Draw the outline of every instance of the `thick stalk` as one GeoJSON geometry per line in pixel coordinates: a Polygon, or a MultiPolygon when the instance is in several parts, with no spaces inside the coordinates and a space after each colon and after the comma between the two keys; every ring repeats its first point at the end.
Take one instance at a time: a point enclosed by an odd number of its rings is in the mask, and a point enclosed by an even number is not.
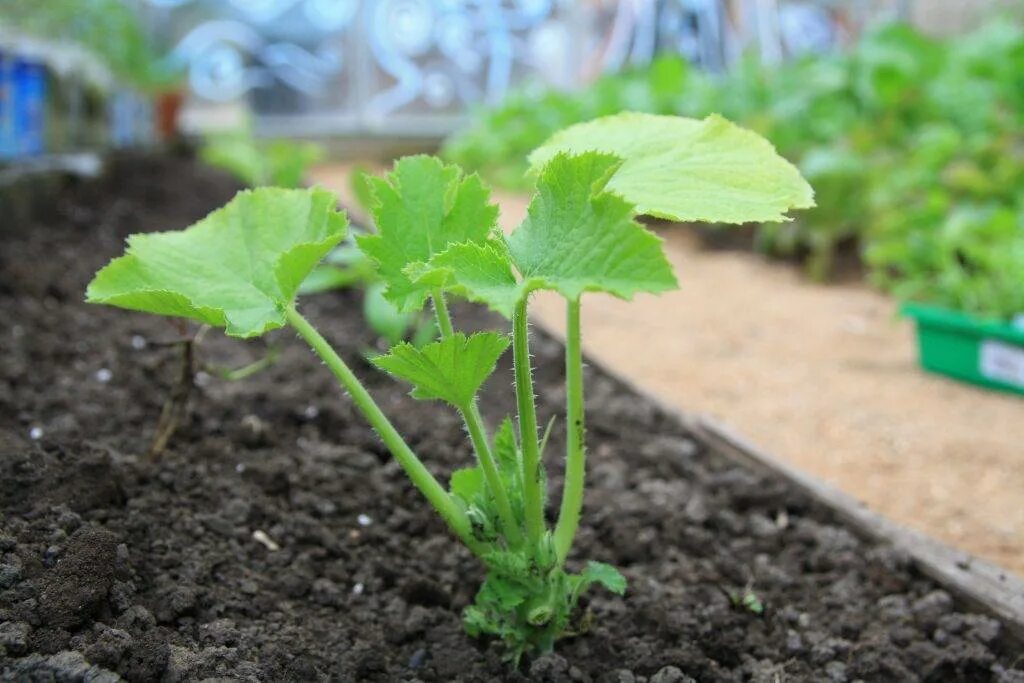
{"type": "Polygon", "coordinates": [[[477,405],[473,402],[467,408],[460,410],[463,417],[472,442],[489,488],[494,498],[507,540],[512,547],[520,546],[522,539],[522,534],[514,515],[507,493],[503,484],[493,456],[477,405]]]}
{"type": "Polygon", "coordinates": [[[432,296],[436,317],[442,338],[446,338],[453,335],[454,331],[452,322],[442,290],[436,290],[432,296]]]}
{"type": "Polygon", "coordinates": [[[484,549],[473,537],[470,523],[464,511],[458,506],[405,442],[356,376],[318,331],[293,307],[289,307],[286,312],[287,320],[310,345],[315,353],[321,358],[351,396],[353,402],[382,440],[416,486],[447,523],[457,536],[475,553],[480,555],[484,549]]]}
{"type": "Polygon", "coordinates": [[[566,415],[567,431],[565,477],[559,517],[554,535],[555,550],[560,564],[564,562],[570,550],[577,530],[582,509],[585,474],[585,437],[580,318],[580,299],[568,300],[567,309],[566,346],[565,360],[566,366],[566,415]]]}
{"type": "Polygon", "coordinates": [[[528,340],[527,301],[525,296],[516,306],[513,315],[513,347],[516,391],[522,454],[522,479],[524,498],[524,515],[528,541],[536,548],[544,531],[542,486],[543,481],[537,437],[537,423],[528,340]]]}

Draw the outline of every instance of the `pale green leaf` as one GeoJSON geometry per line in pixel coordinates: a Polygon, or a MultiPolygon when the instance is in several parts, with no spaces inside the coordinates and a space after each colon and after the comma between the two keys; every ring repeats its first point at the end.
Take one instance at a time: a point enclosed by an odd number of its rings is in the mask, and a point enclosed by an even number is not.
{"type": "Polygon", "coordinates": [[[411,344],[403,343],[393,347],[389,353],[372,359],[372,363],[391,374],[414,385],[412,396],[419,399],[441,399],[460,409],[468,408],[476,393],[493,371],[497,361],[509,345],[509,337],[495,332],[479,332],[468,337],[461,332],[418,349],[411,344]]]}
{"type": "Polygon", "coordinates": [[[385,295],[403,311],[419,310],[431,289],[427,284],[413,282],[406,273],[408,266],[429,261],[433,255],[443,252],[450,244],[485,241],[496,227],[497,206],[489,202],[489,191],[476,175],[463,177],[458,167],[444,164],[434,157],[414,156],[399,160],[387,178],[373,178],[368,180],[375,202],[372,213],[379,233],[358,238],[359,247],[377,262],[380,275],[387,285],[385,295]]]}
{"type": "Polygon", "coordinates": [[[406,271],[418,282],[445,287],[448,291],[486,305],[509,318],[516,304],[531,291],[550,288],[573,300],[586,291],[603,291],[628,300],[637,292],[656,293],[678,287],[659,238],[636,222],[632,205],[603,187],[621,163],[610,155],[586,153],[578,156],[558,155],[543,170],[526,219],[505,242],[494,239],[484,243],[456,244],[434,257],[425,267],[421,265],[406,271]]]}
{"type": "Polygon", "coordinates": [[[509,578],[505,575],[498,574],[488,576],[481,591],[486,591],[486,595],[480,602],[493,602],[498,609],[504,612],[510,611],[526,602],[530,596],[528,589],[518,582],[509,578]]]}
{"type": "Polygon", "coordinates": [[[200,150],[200,158],[206,164],[229,172],[248,187],[258,187],[266,184],[265,159],[250,137],[244,134],[225,134],[210,137],[200,150]]]}
{"type": "Polygon", "coordinates": [[[184,317],[225,328],[227,335],[252,338],[285,324],[285,308],[292,303],[299,286],[314,267],[344,237],[348,219],[336,210],[336,196],[322,189],[294,190],[264,188],[239,193],[230,203],[183,231],[131,235],[125,255],[112,261],[96,275],[86,291],[87,301],[169,316],[184,317]]]}
{"type": "Polygon", "coordinates": [[[624,594],[626,587],[626,578],[614,567],[605,563],[594,561],[589,561],[586,567],[580,575],[585,587],[594,583],[598,583],[614,594],[620,595],[624,594]]]}
{"type": "Polygon", "coordinates": [[[470,467],[456,470],[452,474],[450,480],[450,490],[452,494],[459,497],[467,506],[475,502],[477,498],[483,495],[485,488],[485,482],[483,473],[479,467],[470,467]]]}
{"type": "Polygon", "coordinates": [[[371,329],[391,346],[404,340],[415,321],[416,313],[404,313],[383,296],[383,284],[379,282],[374,282],[366,286],[364,293],[363,308],[364,318],[371,329]]]}
{"type": "Polygon", "coordinates": [[[557,154],[544,168],[538,180],[537,193],[530,205],[527,218],[507,240],[512,261],[520,272],[526,289],[555,289],[569,299],[577,299],[584,291],[603,291],[628,300],[637,292],[662,292],[678,286],[660,239],[635,221],[633,205],[603,188],[619,167],[620,161],[609,155],[590,152],[576,156],[557,154]]]}
{"type": "Polygon", "coordinates": [[[515,428],[510,417],[506,416],[500,425],[493,438],[493,453],[500,467],[504,471],[517,472],[519,467],[519,459],[515,428]]]}
{"type": "Polygon", "coordinates": [[[504,243],[495,240],[484,243],[466,243],[452,245],[445,251],[432,258],[429,264],[418,264],[406,271],[418,282],[430,287],[440,286],[454,294],[475,302],[482,303],[506,317],[511,317],[515,304],[527,293],[526,286],[516,278],[504,243]]]}
{"type": "Polygon", "coordinates": [[[636,206],[639,213],[676,220],[733,223],[779,221],[787,220],[787,210],[814,207],[812,190],[794,166],[780,156],[767,140],[714,114],[702,120],[638,113],[623,113],[572,126],[556,134],[529,156],[532,169],[541,170],[562,151],[577,154],[588,150],[616,155],[624,162],[607,186],[636,206]]]}

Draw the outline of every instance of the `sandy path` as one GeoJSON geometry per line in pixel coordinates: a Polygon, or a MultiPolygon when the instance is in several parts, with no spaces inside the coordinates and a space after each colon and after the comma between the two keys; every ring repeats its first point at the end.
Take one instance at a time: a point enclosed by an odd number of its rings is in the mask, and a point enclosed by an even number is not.
{"type": "MultiPolygon", "coordinates": [[[[895,302],[860,284],[821,286],[804,281],[794,268],[745,253],[701,250],[698,240],[684,228],[661,230],[682,289],[659,297],[641,296],[631,303],[593,294],[583,300],[584,351],[681,409],[712,415],[779,457],[843,489],[889,517],[1024,575],[1024,400],[924,374],[917,368],[912,325],[895,317],[895,302]]],[[[563,327],[564,306],[557,297],[539,296],[533,307],[537,320],[558,333],[563,327]]],[[[526,205],[521,196],[499,194],[502,227],[510,230],[523,218],[526,205]]],[[[346,168],[337,165],[316,170],[315,181],[347,193],[346,168]]]]}

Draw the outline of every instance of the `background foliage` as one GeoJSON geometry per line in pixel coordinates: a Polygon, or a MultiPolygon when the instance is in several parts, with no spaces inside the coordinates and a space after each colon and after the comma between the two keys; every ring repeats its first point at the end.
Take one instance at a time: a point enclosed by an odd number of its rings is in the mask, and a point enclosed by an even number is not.
{"type": "Polygon", "coordinates": [[[724,77],[706,76],[675,57],[661,58],[646,69],[604,77],[581,92],[520,92],[497,108],[480,111],[470,127],[447,142],[446,156],[507,186],[522,189],[528,153],[565,125],[624,110],[704,116],[715,112],[760,132],[798,166],[815,189],[818,206],[791,223],[768,223],[758,226],[756,245],[766,253],[802,256],[810,275],[822,280],[831,273],[837,248],[850,244],[862,254],[871,281],[896,295],[987,316],[1007,318],[1024,311],[1024,32],[1012,22],[1000,21],[948,42],[933,40],[904,25],[892,24],[870,32],[849,53],[811,57],[771,68],[747,59],[724,77]]]}

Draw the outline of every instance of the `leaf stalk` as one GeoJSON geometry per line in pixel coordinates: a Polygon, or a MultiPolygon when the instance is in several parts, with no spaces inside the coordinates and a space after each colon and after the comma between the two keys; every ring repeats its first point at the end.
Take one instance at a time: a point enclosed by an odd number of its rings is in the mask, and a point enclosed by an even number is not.
{"type": "Polygon", "coordinates": [[[579,523],[582,509],[585,478],[585,423],[582,369],[580,297],[567,301],[565,366],[566,380],[566,420],[567,428],[565,478],[559,516],[554,535],[554,543],[559,565],[563,565],[572,545],[579,523]]]}
{"type": "Polygon", "coordinates": [[[489,490],[495,501],[506,539],[511,547],[518,547],[522,542],[522,534],[517,521],[513,513],[509,498],[496,465],[483,425],[483,421],[476,403],[472,402],[468,407],[459,410],[463,417],[489,490]]]}
{"type": "Polygon", "coordinates": [[[532,547],[537,547],[544,531],[542,486],[544,482],[539,453],[535,399],[529,350],[527,304],[528,296],[524,296],[517,304],[513,313],[513,343],[515,384],[519,421],[522,456],[522,473],[525,523],[528,541],[532,547]]]}
{"type": "Polygon", "coordinates": [[[318,331],[291,305],[286,310],[286,320],[304,339],[324,362],[351,396],[352,401],[376,432],[417,488],[421,492],[459,538],[474,554],[481,556],[486,550],[474,537],[468,517],[410,448],[349,367],[318,331]]]}

